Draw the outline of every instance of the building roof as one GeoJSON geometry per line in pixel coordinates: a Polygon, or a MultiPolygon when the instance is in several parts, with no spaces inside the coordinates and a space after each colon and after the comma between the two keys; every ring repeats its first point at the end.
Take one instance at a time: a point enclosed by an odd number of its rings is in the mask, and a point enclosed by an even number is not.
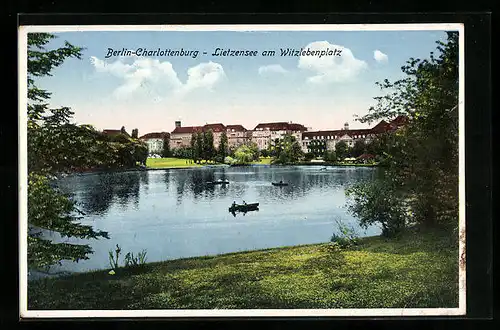
{"type": "MultiPolygon", "coordinates": [[[[102,132],[103,134],[108,135],[117,135],[122,133],[121,130],[122,129],[104,129],[102,132]]],[[[125,135],[130,136],[125,130],[125,135]]]]}
{"type": "Polygon", "coordinates": [[[221,132],[226,131],[226,127],[221,123],[216,123],[214,124],[207,124],[203,126],[203,130],[205,131],[210,129],[214,132],[221,132]]]}
{"type": "Polygon", "coordinates": [[[162,139],[170,136],[170,133],[166,132],[151,132],[153,133],[148,133],[140,137],[140,139],[162,139]]]}
{"type": "Polygon", "coordinates": [[[190,133],[191,134],[202,130],[202,127],[200,126],[188,126],[184,127],[176,127],[171,133],[171,134],[175,134],[190,133]]]}
{"type": "Polygon", "coordinates": [[[234,130],[236,132],[243,132],[247,131],[247,129],[241,125],[226,125],[226,129],[229,130],[234,130]]]}
{"type": "Polygon", "coordinates": [[[288,122],[275,122],[273,123],[259,123],[254,129],[254,130],[261,129],[265,129],[273,131],[283,130],[296,131],[307,131],[307,129],[304,125],[288,122]]]}

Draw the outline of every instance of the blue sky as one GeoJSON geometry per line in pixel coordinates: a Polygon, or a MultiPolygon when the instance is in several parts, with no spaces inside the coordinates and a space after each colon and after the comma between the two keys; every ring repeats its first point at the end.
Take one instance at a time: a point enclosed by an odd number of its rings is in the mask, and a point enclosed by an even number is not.
{"type": "Polygon", "coordinates": [[[60,46],[65,40],[84,48],[82,60],[70,59],[53,71],[53,76],[40,78],[37,85],[52,92],[51,106],[70,106],[75,113],[75,122],[82,124],[91,124],[100,129],[125,127],[129,131],[138,127],[140,135],[156,131],[173,131],[175,120],[182,120],[183,127],[208,123],[241,124],[250,130],[260,122],[293,121],[314,129],[340,129],[347,120],[353,129],[373,126],[354,121],[353,116],[366,114],[370,106],[375,104],[373,97],[382,95],[375,82],[385,79],[394,80],[402,77],[401,67],[410,57],[427,58],[436,48],[435,40],[446,40],[445,31],[268,31],[246,32],[224,31],[109,31],[56,32],[58,38],[49,44],[49,48],[60,46]],[[155,57],[127,56],[105,58],[108,48],[116,50],[141,48],[199,50],[198,58],[159,56],[155,57]],[[308,48],[314,49],[343,48],[341,57],[280,57],[280,48],[308,48]],[[277,54],[271,57],[216,57],[211,55],[217,47],[226,49],[269,50],[275,50],[277,54]]]}

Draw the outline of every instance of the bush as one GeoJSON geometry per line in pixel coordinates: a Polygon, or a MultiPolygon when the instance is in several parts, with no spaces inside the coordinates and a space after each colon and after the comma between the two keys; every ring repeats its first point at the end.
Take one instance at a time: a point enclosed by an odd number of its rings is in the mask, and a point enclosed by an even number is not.
{"type": "Polygon", "coordinates": [[[369,225],[376,224],[382,226],[382,234],[385,236],[391,236],[401,231],[405,226],[405,220],[408,215],[405,199],[398,191],[387,182],[380,179],[375,179],[374,181],[357,183],[350,187],[346,191],[346,195],[350,198],[348,202],[348,210],[359,219],[360,226],[366,229],[369,225]]]}
{"type": "Polygon", "coordinates": [[[356,231],[352,226],[348,226],[341,221],[336,220],[337,226],[337,233],[333,234],[330,240],[333,244],[332,246],[333,250],[340,248],[348,248],[358,244],[359,240],[359,236],[356,231]]]}

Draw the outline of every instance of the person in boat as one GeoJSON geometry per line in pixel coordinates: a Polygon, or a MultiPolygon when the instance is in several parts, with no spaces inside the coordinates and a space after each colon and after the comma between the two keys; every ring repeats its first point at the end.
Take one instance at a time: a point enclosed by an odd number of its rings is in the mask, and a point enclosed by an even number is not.
{"type": "Polygon", "coordinates": [[[243,201],[243,203],[246,207],[247,204],[246,201],[243,201]]]}
{"type": "Polygon", "coordinates": [[[283,181],[281,180],[278,182],[281,184],[283,184],[283,181]]]}
{"type": "Polygon", "coordinates": [[[236,202],[234,201],[233,200],[232,207],[234,208],[236,206],[236,202]]]}

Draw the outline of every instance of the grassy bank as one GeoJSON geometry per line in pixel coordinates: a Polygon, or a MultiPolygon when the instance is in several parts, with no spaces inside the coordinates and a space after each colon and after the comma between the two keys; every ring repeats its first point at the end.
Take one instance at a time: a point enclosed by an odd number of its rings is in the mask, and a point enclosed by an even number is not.
{"type": "Polygon", "coordinates": [[[188,167],[197,167],[202,166],[199,164],[191,163],[189,159],[177,158],[148,158],[146,162],[146,166],[150,168],[165,168],[188,167]]]}
{"type": "Polygon", "coordinates": [[[29,309],[215,309],[318,308],[409,308],[458,307],[458,251],[456,242],[440,232],[429,232],[424,234],[407,234],[397,239],[389,240],[379,237],[363,238],[359,246],[345,250],[332,252],[326,244],[289,247],[198,258],[182,259],[145,265],[143,269],[122,269],[115,275],[108,275],[106,271],[80,274],[58,279],[43,279],[29,283],[28,294],[29,309]]]}

